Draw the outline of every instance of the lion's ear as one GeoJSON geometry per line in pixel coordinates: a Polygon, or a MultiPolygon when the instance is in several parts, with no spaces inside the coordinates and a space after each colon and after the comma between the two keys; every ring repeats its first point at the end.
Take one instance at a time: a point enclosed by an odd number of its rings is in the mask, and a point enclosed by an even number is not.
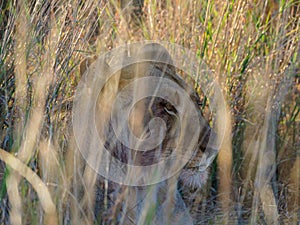
{"type": "Polygon", "coordinates": [[[154,60],[159,63],[160,62],[173,65],[173,61],[168,51],[165,47],[160,44],[156,43],[149,43],[145,45],[139,50],[138,54],[141,58],[149,60],[154,60]]]}
{"type": "Polygon", "coordinates": [[[96,60],[96,57],[85,57],[87,58],[83,59],[79,66],[80,71],[80,75],[82,76],[93,62],[96,60]]]}

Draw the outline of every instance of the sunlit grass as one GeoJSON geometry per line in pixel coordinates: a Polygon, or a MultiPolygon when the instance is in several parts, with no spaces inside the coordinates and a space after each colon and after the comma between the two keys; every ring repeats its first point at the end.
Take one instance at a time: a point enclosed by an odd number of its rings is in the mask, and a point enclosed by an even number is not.
{"type": "MultiPolygon", "coordinates": [[[[286,1],[170,1],[145,1],[141,21],[134,23],[123,12],[118,1],[67,1],[2,1],[0,20],[0,131],[1,148],[7,152],[1,152],[0,176],[1,194],[1,224],[47,223],[70,224],[94,224],[97,216],[99,223],[104,220],[124,220],[119,214],[128,189],[122,188],[112,195],[111,190],[117,190],[110,182],[105,181],[86,165],[77,149],[72,132],[71,115],[72,103],[76,87],[83,72],[96,56],[123,43],[146,39],[173,42],[188,48],[205,61],[220,84],[227,103],[226,115],[222,115],[229,126],[219,155],[211,167],[207,185],[201,190],[182,191],[185,203],[190,210],[196,224],[235,224],[239,222],[243,224],[295,224],[299,221],[300,183],[299,139],[300,47],[300,2],[292,0],[286,1]],[[95,198],[100,198],[101,209],[95,211],[95,198]]],[[[155,209],[150,203],[147,211],[141,215],[140,220],[150,225],[155,209]]],[[[204,101],[203,110],[208,111],[209,101],[204,101]]],[[[209,121],[217,131],[219,125],[209,121]]]]}

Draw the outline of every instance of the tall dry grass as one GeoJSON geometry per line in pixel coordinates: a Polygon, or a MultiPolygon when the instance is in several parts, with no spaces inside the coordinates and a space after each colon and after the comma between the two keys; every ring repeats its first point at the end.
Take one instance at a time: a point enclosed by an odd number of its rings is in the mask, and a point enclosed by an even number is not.
{"type": "MultiPolygon", "coordinates": [[[[116,1],[47,1],[12,1],[1,1],[0,30],[1,43],[0,48],[0,127],[1,153],[0,177],[1,187],[0,200],[1,224],[99,224],[104,221],[117,222],[123,220],[122,205],[130,189],[118,186],[101,178],[85,163],[76,146],[72,131],[71,117],[72,103],[76,87],[83,72],[90,63],[89,59],[121,44],[138,40],[161,40],[179,44],[190,49],[208,64],[221,86],[227,103],[226,114],[222,115],[227,126],[226,134],[218,156],[211,166],[207,184],[200,190],[181,191],[182,197],[196,224],[298,224],[300,208],[299,110],[300,34],[300,3],[294,0],[282,1],[189,1],[144,1],[142,20],[135,21],[127,15],[132,10],[116,1]],[[95,205],[95,198],[101,205],[95,205]]],[[[150,204],[140,217],[140,223],[151,223],[153,210],[150,204]]],[[[203,109],[209,119],[208,100],[202,95],[203,109]]],[[[218,124],[210,124],[218,131],[218,124]]]]}

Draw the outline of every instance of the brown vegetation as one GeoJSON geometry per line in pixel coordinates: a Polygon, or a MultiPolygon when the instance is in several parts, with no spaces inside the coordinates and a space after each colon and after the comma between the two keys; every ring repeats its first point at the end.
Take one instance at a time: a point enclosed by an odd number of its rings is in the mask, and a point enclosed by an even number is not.
{"type": "MultiPolygon", "coordinates": [[[[1,145],[0,186],[0,224],[83,224],[110,223],[139,224],[168,223],[161,218],[173,219],[179,224],[186,224],[178,218],[190,217],[195,224],[295,224],[299,222],[300,189],[299,122],[300,20],[300,5],[298,1],[168,1],[134,1],[134,6],[114,1],[47,1],[11,1],[1,1],[0,30],[0,135],[1,145]],[[190,49],[208,65],[222,89],[227,104],[225,114],[209,111],[210,102],[197,83],[190,82],[189,78],[180,71],[175,71],[186,79],[182,85],[192,84],[199,97],[201,110],[212,128],[217,132],[220,126],[211,120],[215,114],[227,124],[227,131],[218,156],[206,172],[195,174],[208,181],[205,185],[190,187],[185,186],[186,176],[195,176],[194,166],[199,161],[194,158],[181,174],[158,185],[141,188],[132,188],[105,180],[86,164],[77,148],[72,129],[72,105],[77,85],[82,75],[99,55],[124,43],[129,43],[138,40],[155,40],[176,43],[190,49]],[[134,203],[143,199],[149,200],[142,208],[134,203]],[[145,2],[142,7],[138,2],[145,2]],[[130,201],[125,200],[130,195],[130,201]]],[[[109,90],[104,97],[107,111],[110,107],[109,100],[114,96],[109,90]]],[[[115,77],[117,86],[127,84],[120,75],[115,77]]],[[[167,109],[167,116],[175,114],[172,106],[164,105],[167,109]]],[[[143,116],[136,121],[144,125],[143,116]]],[[[133,124],[138,134],[140,127],[133,124]]],[[[199,150],[199,160],[202,154],[199,150]]]]}

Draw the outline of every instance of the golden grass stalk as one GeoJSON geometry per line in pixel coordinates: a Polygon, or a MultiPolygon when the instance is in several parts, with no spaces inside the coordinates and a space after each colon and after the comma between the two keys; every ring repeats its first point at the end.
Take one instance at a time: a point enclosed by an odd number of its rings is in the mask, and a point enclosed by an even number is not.
{"type": "MultiPolygon", "coordinates": [[[[52,80],[54,60],[54,57],[56,46],[57,37],[55,24],[52,24],[52,29],[46,41],[46,48],[48,47],[46,54],[42,56],[43,60],[45,64],[41,66],[41,71],[42,75],[38,76],[32,77],[33,83],[33,100],[30,112],[28,118],[25,119],[27,103],[25,100],[27,96],[27,67],[28,69],[27,63],[26,50],[29,45],[28,33],[30,33],[31,29],[28,22],[28,16],[26,12],[26,7],[22,1],[19,6],[20,8],[20,14],[17,21],[16,28],[17,31],[16,40],[17,45],[16,50],[17,54],[15,71],[16,81],[16,101],[19,108],[19,114],[21,122],[16,128],[16,137],[20,138],[20,140],[15,140],[14,147],[17,151],[17,158],[26,164],[32,158],[38,140],[40,136],[40,131],[42,127],[44,119],[44,114],[46,99],[48,88],[52,80]]],[[[11,172],[7,180],[7,185],[9,198],[11,205],[10,216],[12,224],[22,224],[22,206],[21,208],[22,201],[18,189],[20,179],[19,175],[11,172]]]]}
{"type": "Polygon", "coordinates": [[[18,159],[9,153],[2,149],[0,149],[0,159],[3,161],[11,168],[21,176],[25,178],[33,187],[34,189],[37,193],[41,204],[43,209],[45,212],[45,224],[50,225],[54,225],[58,224],[57,221],[57,216],[55,204],[53,202],[49,192],[48,188],[42,181],[39,176],[23,163],[18,159]]]}
{"type": "MultiPolygon", "coordinates": [[[[60,173],[62,173],[59,162],[59,158],[57,150],[51,142],[50,140],[44,140],[39,143],[38,161],[38,165],[40,173],[41,176],[44,182],[49,183],[63,183],[63,181],[59,178],[61,178],[60,173]]],[[[55,194],[53,188],[48,189],[54,198],[55,194]]]]}
{"type": "MultiPolygon", "coordinates": [[[[229,224],[229,213],[231,213],[233,200],[231,199],[232,177],[232,134],[231,136],[232,130],[232,125],[231,112],[226,106],[225,113],[226,114],[219,112],[218,117],[218,123],[222,123],[226,123],[226,130],[218,155],[217,160],[218,168],[219,188],[218,192],[219,200],[221,204],[223,216],[223,220],[224,224],[229,224]]],[[[223,125],[217,124],[217,130],[222,133],[219,129],[223,125]]]]}
{"type": "MultiPolygon", "coordinates": [[[[14,129],[15,135],[19,140],[15,140],[14,144],[15,148],[19,148],[19,143],[23,135],[23,131],[26,121],[25,117],[26,113],[27,82],[26,71],[27,66],[26,63],[26,30],[28,29],[28,25],[24,6],[21,2],[19,15],[16,21],[16,39],[15,52],[16,56],[15,69],[16,89],[15,87],[15,101],[17,106],[17,110],[18,120],[16,124],[14,129]]],[[[10,220],[13,225],[22,225],[22,201],[18,189],[19,180],[19,176],[12,171],[8,177],[6,183],[8,190],[8,194],[11,205],[10,214],[10,220]]]]}

